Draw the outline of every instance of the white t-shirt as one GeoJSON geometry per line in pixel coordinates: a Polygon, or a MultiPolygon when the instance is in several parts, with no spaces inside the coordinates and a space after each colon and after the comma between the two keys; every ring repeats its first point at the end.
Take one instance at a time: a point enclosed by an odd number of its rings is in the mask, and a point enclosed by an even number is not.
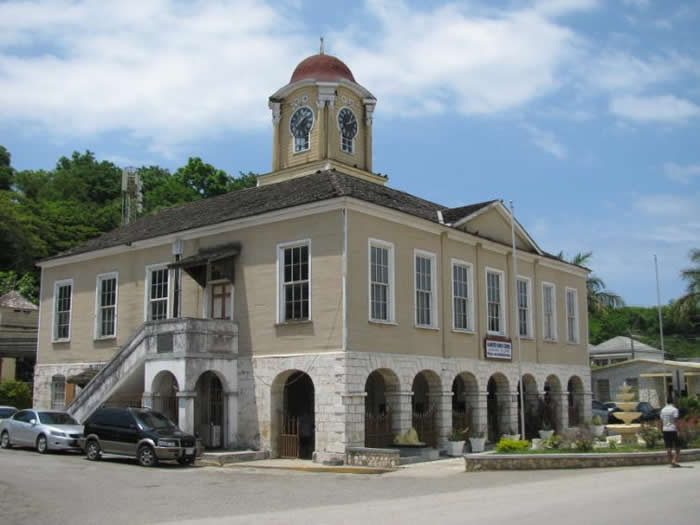
{"type": "Polygon", "coordinates": [[[675,420],[679,418],[679,412],[677,408],[669,404],[661,410],[660,415],[661,420],[663,424],[663,432],[672,431],[677,431],[677,428],[675,424],[675,420]]]}

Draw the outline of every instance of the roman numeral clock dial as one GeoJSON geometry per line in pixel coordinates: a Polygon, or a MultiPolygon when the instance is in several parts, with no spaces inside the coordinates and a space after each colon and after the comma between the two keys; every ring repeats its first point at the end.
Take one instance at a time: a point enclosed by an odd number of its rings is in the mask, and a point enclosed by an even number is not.
{"type": "Polygon", "coordinates": [[[290,120],[290,131],[294,139],[294,153],[305,151],[310,148],[310,141],[309,137],[314,121],[313,111],[308,106],[304,106],[297,109],[293,114],[290,120]]]}
{"type": "Polygon", "coordinates": [[[357,133],[358,129],[357,119],[351,109],[344,107],[338,112],[338,124],[341,134],[341,151],[348,153],[354,153],[354,139],[357,133]]]}

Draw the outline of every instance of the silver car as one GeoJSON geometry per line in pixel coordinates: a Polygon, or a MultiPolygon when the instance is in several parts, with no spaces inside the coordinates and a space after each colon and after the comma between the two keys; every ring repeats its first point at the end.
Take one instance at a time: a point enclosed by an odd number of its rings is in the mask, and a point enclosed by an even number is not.
{"type": "Polygon", "coordinates": [[[80,450],[79,440],[83,435],[83,427],[70,415],[64,412],[56,411],[45,411],[29,409],[16,412],[13,416],[0,422],[0,447],[7,448],[14,446],[21,446],[34,447],[40,453],[45,453],[51,450],[80,450]]]}
{"type": "Polygon", "coordinates": [[[3,420],[8,418],[18,411],[18,409],[14,407],[10,406],[0,406],[0,423],[3,420]]]}

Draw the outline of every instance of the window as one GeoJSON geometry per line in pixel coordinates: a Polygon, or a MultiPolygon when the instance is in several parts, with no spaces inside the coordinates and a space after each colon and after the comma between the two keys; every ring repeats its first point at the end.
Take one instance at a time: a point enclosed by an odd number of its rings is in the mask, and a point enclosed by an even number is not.
{"type": "Polygon", "coordinates": [[[435,255],[431,253],[415,250],[415,322],[416,326],[423,327],[436,328],[437,326],[435,311],[436,278],[435,265],[435,255]]]}
{"type": "Polygon", "coordinates": [[[72,306],[72,292],[73,280],[65,280],[63,281],[57,281],[54,286],[54,314],[53,337],[53,341],[66,341],[70,340],[71,310],[72,306]]]}
{"type": "Polygon", "coordinates": [[[96,294],[96,338],[107,338],[116,336],[117,314],[117,273],[106,274],[98,275],[97,279],[96,294]]]}
{"type": "Polygon", "coordinates": [[[605,402],[610,400],[610,385],[608,379],[596,379],[596,396],[599,401],[605,402]]]}
{"type": "Polygon", "coordinates": [[[61,375],[57,375],[52,377],[51,389],[51,409],[63,409],[65,406],[65,377],[61,375]]]}
{"type": "Polygon", "coordinates": [[[567,325],[567,341],[570,343],[578,343],[578,313],[577,294],[577,290],[572,288],[566,288],[566,303],[567,325]]]}
{"type": "Polygon", "coordinates": [[[486,269],[487,307],[487,330],[489,334],[505,335],[505,312],[503,306],[505,302],[503,282],[504,278],[504,272],[492,269],[486,269]]]}
{"type": "Polygon", "coordinates": [[[341,150],[344,152],[353,154],[354,150],[354,142],[353,138],[346,137],[345,135],[342,135],[341,142],[341,150]]]}
{"type": "Polygon", "coordinates": [[[146,320],[151,321],[166,319],[168,317],[169,291],[169,271],[166,265],[158,265],[147,268],[147,291],[146,320]]]}
{"type": "Polygon", "coordinates": [[[311,311],[310,304],[310,278],[311,272],[310,249],[310,240],[297,242],[278,246],[278,260],[280,289],[279,293],[280,301],[279,322],[310,320],[311,311]]]}
{"type": "Polygon", "coordinates": [[[394,249],[393,244],[373,239],[369,239],[369,312],[370,320],[375,321],[394,322],[394,249]]]}
{"type": "Polygon", "coordinates": [[[213,319],[218,319],[231,320],[232,318],[231,312],[232,308],[232,285],[228,282],[222,282],[218,283],[212,283],[210,289],[211,302],[210,307],[210,317],[213,319]]]}
{"type": "Polygon", "coordinates": [[[472,283],[472,267],[470,264],[453,260],[452,265],[452,269],[453,311],[453,329],[457,330],[470,331],[474,331],[473,320],[472,283]]]}
{"type": "Polygon", "coordinates": [[[556,321],[556,307],[555,286],[550,283],[542,283],[543,297],[543,336],[545,340],[554,341],[557,339],[556,321]]]}
{"type": "Polygon", "coordinates": [[[526,278],[521,277],[516,280],[517,290],[518,316],[518,325],[519,335],[523,337],[532,337],[531,320],[531,297],[530,280],[526,278]]]}

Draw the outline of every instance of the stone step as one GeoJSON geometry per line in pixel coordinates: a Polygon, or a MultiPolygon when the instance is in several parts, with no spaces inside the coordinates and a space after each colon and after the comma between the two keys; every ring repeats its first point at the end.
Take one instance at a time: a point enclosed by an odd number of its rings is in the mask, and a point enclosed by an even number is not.
{"type": "Polygon", "coordinates": [[[221,466],[234,463],[244,462],[269,459],[269,451],[260,451],[247,450],[243,451],[229,451],[207,452],[203,453],[201,457],[197,459],[197,463],[202,465],[221,466]]]}

